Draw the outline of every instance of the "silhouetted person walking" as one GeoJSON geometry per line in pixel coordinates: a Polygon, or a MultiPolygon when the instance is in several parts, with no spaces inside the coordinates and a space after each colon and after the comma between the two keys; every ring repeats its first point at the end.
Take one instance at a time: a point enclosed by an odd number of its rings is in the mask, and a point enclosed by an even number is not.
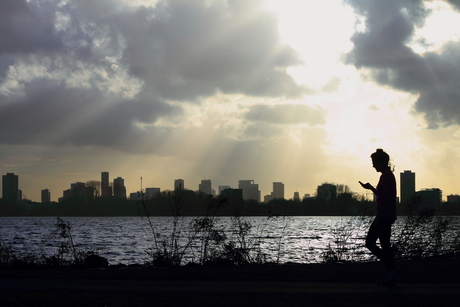
{"type": "Polygon", "coordinates": [[[396,181],[389,162],[390,158],[388,154],[381,149],[377,149],[371,156],[373,166],[377,172],[382,172],[376,189],[369,183],[363,184],[360,180],[359,182],[363,188],[371,190],[376,195],[377,201],[377,211],[376,216],[369,229],[366,239],[366,247],[378,258],[384,263],[388,271],[387,275],[376,283],[379,285],[390,285],[394,284],[396,275],[401,269],[395,266],[394,261],[394,256],[391,247],[390,239],[391,235],[391,229],[392,225],[396,219],[396,181]],[[381,247],[375,245],[378,238],[381,247]]]}

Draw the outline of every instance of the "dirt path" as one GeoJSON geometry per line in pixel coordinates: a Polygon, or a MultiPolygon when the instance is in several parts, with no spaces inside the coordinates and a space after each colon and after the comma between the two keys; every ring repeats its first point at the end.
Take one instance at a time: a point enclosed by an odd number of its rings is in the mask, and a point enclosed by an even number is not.
{"type": "Polygon", "coordinates": [[[187,267],[163,269],[117,269],[95,270],[30,270],[0,271],[0,306],[206,306],[412,306],[457,306],[460,301],[460,259],[440,259],[428,261],[416,261],[400,263],[404,271],[395,287],[379,287],[373,282],[382,272],[380,263],[320,265],[297,265],[230,267],[187,267]]]}

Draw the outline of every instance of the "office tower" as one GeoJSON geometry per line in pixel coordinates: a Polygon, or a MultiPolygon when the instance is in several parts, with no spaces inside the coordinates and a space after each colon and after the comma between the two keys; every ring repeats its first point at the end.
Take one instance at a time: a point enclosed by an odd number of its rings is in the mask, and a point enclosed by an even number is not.
{"type": "Polygon", "coordinates": [[[41,203],[49,203],[51,202],[51,198],[50,191],[47,189],[43,189],[45,190],[41,190],[41,203]]]}
{"type": "Polygon", "coordinates": [[[414,194],[416,190],[415,189],[415,173],[414,173],[409,170],[406,170],[402,173],[400,173],[400,188],[401,204],[402,204],[409,200],[414,194]]]}
{"type": "Polygon", "coordinates": [[[294,192],[294,198],[293,196],[294,201],[300,201],[300,197],[299,192],[295,191],[297,192],[294,192]]]}
{"type": "Polygon", "coordinates": [[[254,200],[258,202],[260,202],[261,194],[260,196],[260,191],[258,186],[259,185],[254,183],[254,180],[239,180],[239,184],[238,188],[243,190],[243,199],[246,200],[254,200]]]}
{"type": "Polygon", "coordinates": [[[20,199],[19,195],[18,182],[18,176],[13,173],[6,173],[8,174],[2,176],[2,197],[7,203],[12,204],[16,204],[20,199]]]}
{"type": "Polygon", "coordinates": [[[212,193],[211,180],[201,180],[201,183],[199,184],[199,188],[198,190],[203,193],[210,195],[212,195],[212,193]]]}
{"type": "Polygon", "coordinates": [[[174,189],[177,190],[177,189],[182,190],[184,189],[184,180],[182,179],[176,179],[174,182],[174,189]]]}
{"type": "Polygon", "coordinates": [[[122,177],[118,177],[114,179],[113,186],[113,191],[114,197],[126,199],[126,189],[124,185],[124,180],[122,177]]]}
{"type": "Polygon", "coordinates": [[[112,192],[110,187],[109,184],[109,172],[102,172],[101,175],[101,196],[103,197],[107,197],[112,196],[112,192]]]}
{"type": "Polygon", "coordinates": [[[284,199],[284,184],[281,182],[273,182],[273,198],[276,199],[284,199]]]}

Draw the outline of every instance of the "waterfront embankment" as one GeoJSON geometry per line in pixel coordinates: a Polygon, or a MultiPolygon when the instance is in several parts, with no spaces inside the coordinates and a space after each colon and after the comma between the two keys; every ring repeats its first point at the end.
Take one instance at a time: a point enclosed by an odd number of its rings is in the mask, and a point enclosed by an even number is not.
{"type": "Polygon", "coordinates": [[[438,258],[432,259],[403,261],[398,264],[403,268],[395,287],[378,287],[374,282],[384,273],[382,265],[377,262],[358,263],[259,265],[237,266],[190,266],[167,268],[111,267],[104,269],[48,269],[0,270],[0,306],[7,306],[340,306],[452,306],[460,300],[460,258],[438,258]]]}

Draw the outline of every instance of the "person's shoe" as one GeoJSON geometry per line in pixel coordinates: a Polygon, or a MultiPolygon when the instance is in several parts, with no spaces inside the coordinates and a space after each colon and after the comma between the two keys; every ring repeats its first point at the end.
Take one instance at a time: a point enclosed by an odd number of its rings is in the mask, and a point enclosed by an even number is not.
{"type": "Polygon", "coordinates": [[[395,267],[389,271],[387,277],[387,282],[390,282],[395,280],[396,276],[401,270],[401,268],[399,267],[395,267]]]}
{"type": "Polygon", "coordinates": [[[375,283],[378,285],[381,286],[394,286],[396,283],[396,276],[401,270],[401,268],[397,267],[395,267],[388,272],[387,276],[384,277],[375,283]]]}
{"type": "Polygon", "coordinates": [[[375,283],[379,286],[382,286],[386,285],[387,281],[387,276],[386,276],[382,278],[375,283]]]}

